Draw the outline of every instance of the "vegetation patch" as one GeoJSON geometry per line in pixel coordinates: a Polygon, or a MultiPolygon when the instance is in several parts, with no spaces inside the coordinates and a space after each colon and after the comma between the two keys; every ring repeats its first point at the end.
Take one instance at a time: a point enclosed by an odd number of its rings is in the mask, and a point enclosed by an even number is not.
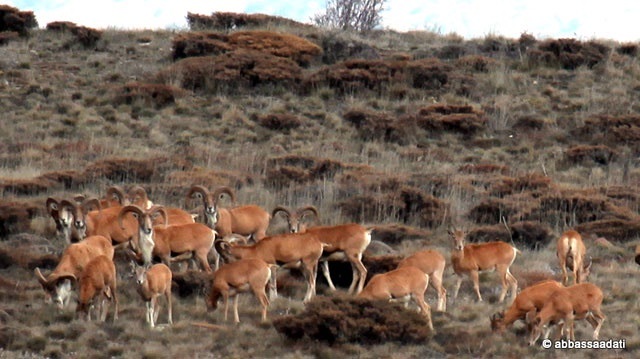
{"type": "Polygon", "coordinates": [[[427,343],[431,335],[426,319],[416,314],[414,310],[407,310],[401,305],[384,301],[373,301],[349,298],[323,298],[317,297],[307,304],[304,312],[295,316],[283,316],[274,320],[273,324],[276,330],[292,340],[300,340],[305,339],[333,344],[355,343],[367,345],[395,342],[406,344],[427,343]]]}
{"type": "Polygon", "coordinates": [[[189,12],[187,15],[187,22],[191,30],[204,30],[209,29],[222,30],[239,29],[245,27],[259,27],[282,26],[287,26],[305,28],[310,26],[287,18],[262,14],[252,14],[228,12],[214,12],[210,15],[197,14],[189,12]]]}
{"type": "MultiPolygon", "coordinates": [[[[47,24],[46,29],[50,31],[69,33],[73,35],[76,42],[87,48],[91,48],[95,47],[102,36],[102,31],[87,27],[78,25],[72,22],[64,21],[55,21],[47,24]]],[[[74,42],[70,42],[65,45],[65,47],[70,48],[74,42]]]]}
{"type": "Polygon", "coordinates": [[[302,70],[295,62],[289,59],[253,50],[236,50],[216,56],[207,56],[186,58],[179,61],[158,73],[158,79],[161,83],[174,84],[191,91],[215,93],[220,92],[229,92],[235,90],[261,88],[265,91],[272,91],[272,86],[291,89],[295,90],[302,79],[302,70]]]}
{"type": "Polygon", "coordinates": [[[190,32],[177,35],[173,42],[173,58],[178,59],[193,56],[200,56],[217,55],[239,50],[249,50],[288,59],[293,61],[301,66],[307,66],[318,56],[322,53],[322,49],[317,45],[307,40],[291,34],[266,31],[239,31],[228,35],[214,32],[190,32]]]}

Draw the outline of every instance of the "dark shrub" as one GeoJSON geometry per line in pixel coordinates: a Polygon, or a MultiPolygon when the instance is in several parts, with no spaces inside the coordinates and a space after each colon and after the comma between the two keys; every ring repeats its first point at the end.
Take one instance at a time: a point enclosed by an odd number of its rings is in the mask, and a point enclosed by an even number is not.
{"type": "Polygon", "coordinates": [[[639,48],[637,44],[631,43],[624,43],[626,44],[622,44],[616,48],[616,50],[619,54],[626,55],[631,57],[635,57],[637,56],[639,52],[639,48]]]}
{"type": "Polygon", "coordinates": [[[427,239],[430,234],[430,231],[417,227],[413,227],[400,224],[389,224],[387,225],[379,225],[375,226],[372,235],[372,239],[378,240],[388,244],[399,244],[404,241],[409,240],[422,240],[427,239]]]}
{"type": "Polygon", "coordinates": [[[32,203],[2,200],[0,200],[0,238],[5,237],[11,234],[19,233],[28,231],[30,227],[30,220],[38,214],[41,209],[36,205],[32,203]]]}
{"type": "MultiPolygon", "coordinates": [[[[72,22],[64,21],[59,21],[55,22],[47,23],[46,29],[50,31],[65,32],[73,34],[76,41],[86,48],[95,47],[102,35],[102,31],[84,26],[80,26],[72,22]]],[[[69,43],[64,46],[68,48],[73,45],[73,43],[69,43]]]]}
{"type": "Polygon", "coordinates": [[[481,242],[501,241],[509,243],[511,242],[511,237],[510,233],[505,226],[501,224],[495,225],[483,226],[475,227],[469,231],[466,237],[469,242],[476,242],[483,243],[481,242]]]}
{"type": "Polygon", "coordinates": [[[19,33],[12,31],[3,31],[5,32],[0,32],[0,45],[4,45],[10,42],[11,41],[19,38],[19,33]]]}
{"type": "Polygon", "coordinates": [[[465,136],[472,136],[484,130],[486,123],[486,115],[481,111],[474,110],[471,106],[463,106],[436,104],[420,109],[417,115],[416,123],[421,128],[435,134],[446,132],[451,132],[458,133],[465,136]]]}
{"type": "Polygon", "coordinates": [[[76,189],[83,185],[87,183],[87,181],[83,173],[79,171],[73,170],[68,170],[64,171],[59,171],[47,172],[39,176],[38,178],[43,180],[57,183],[62,185],[65,190],[76,189]]]}
{"type": "Polygon", "coordinates": [[[288,338],[294,340],[309,339],[307,340],[325,342],[330,344],[357,343],[367,345],[384,343],[390,341],[404,344],[417,343],[424,344],[429,338],[431,334],[426,320],[420,315],[416,315],[415,310],[407,310],[401,305],[394,303],[348,298],[326,298],[316,297],[307,304],[304,312],[295,316],[283,316],[273,320],[273,324],[277,331],[283,334],[288,338]]]}
{"type": "Polygon", "coordinates": [[[405,145],[414,142],[417,128],[413,119],[407,116],[398,118],[390,114],[366,110],[354,109],[349,109],[343,116],[344,120],[354,126],[362,140],[368,141],[377,140],[405,145]]]}
{"type": "Polygon", "coordinates": [[[116,94],[114,100],[114,104],[131,104],[137,101],[140,101],[147,105],[151,105],[156,108],[160,108],[174,104],[177,97],[184,94],[184,90],[169,85],[149,83],[134,82],[130,82],[114,90],[116,94]]]}
{"type": "Polygon", "coordinates": [[[611,49],[607,46],[594,41],[584,43],[574,39],[551,39],[538,43],[537,49],[532,49],[527,52],[531,61],[548,66],[559,66],[568,70],[572,70],[584,65],[592,69],[595,65],[602,63],[606,60],[611,49]]]}
{"type": "Polygon", "coordinates": [[[258,114],[254,115],[254,119],[262,126],[268,129],[276,131],[281,131],[287,133],[291,131],[289,130],[295,129],[301,126],[303,122],[296,115],[285,113],[273,113],[264,115],[258,114]]]}
{"type": "Polygon", "coordinates": [[[200,56],[217,55],[232,51],[243,50],[249,50],[278,57],[289,59],[302,66],[306,66],[322,53],[321,48],[310,41],[291,34],[266,31],[239,31],[228,35],[214,32],[190,32],[177,35],[173,40],[174,46],[173,58],[178,59],[191,56],[200,56]]]}
{"type": "MultiPolygon", "coordinates": [[[[531,249],[538,249],[545,248],[550,243],[553,238],[553,234],[551,229],[547,224],[533,221],[524,221],[522,222],[517,222],[510,225],[513,241],[517,244],[524,246],[531,249]]],[[[523,247],[519,246],[517,247],[521,248],[523,247]]]]}
{"type": "Polygon", "coordinates": [[[588,165],[594,164],[606,166],[617,159],[618,155],[617,151],[605,145],[597,145],[593,146],[589,145],[579,145],[569,148],[565,153],[565,160],[570,163],[588,165]]]}
{"type": "Polygon", "coordinates": [[[209,56],[187,58],[179,61],[158,73],[158,81],[166,84],[177,83],[180,87],[190,90],[208,92],[231,92],[243,89],[253,89],[258,87],[266,91],[273,91],[274,86],[295,91],[302,78],[302,69],[293,61],[286,58],[274,56],[267,53],[251,50],[237,50],[213,57],[209,56]]]}
{"type": "Polygon", "coordinates": [[[27,35],[29,30],[38,26],[34,13],[31,11],[20,11],[19,9],[6,5],[0,5],[0,32],[13,32],[17,33],[21,36],[27,35]]]}
{"type": "Polygon", "coordinates": [[[154,158],[141,160],[126,158],[112,158],[99,160],[90,165],[85,168],[85,176],[92,179],[105,178],[116,183],[127,182],[147,182],[151,180],[156,171],[157,163],[160,159],[154,158]]]}
{"type": "Polygon", "coordinates": [[[532,195],[536,197],[545,192],[552,187],[552,180],[548,177],[539,173],[530,173],[532,174],[523,175],[519,177],[504,177],[498,182],[494,184],[490,190],[492,195],[503,196],[529,191],[533,192],[532,195]]]}
{"type": "Polygon", "coordinates": [[[604,237],[609,240],[612,240],[624,243],[635,240],[640,236],[640,222],[637,218],[632,220],[616,219],[604,219],[580,224],[575,226],[575,229],[581,233],[595,234],[600,237],[604,237]]]}
{"type": "Polygon", "coordinates": [[[322,62],[326,64],[332,64],[349,59],[358,59],[373,60],[380,59],[380,56],[375,48],[353,39],[345,39],[340,36],[342,33],[339,32],[335,33],[329,33],[321,38],[321,44],[323,51],[322,62]]]}

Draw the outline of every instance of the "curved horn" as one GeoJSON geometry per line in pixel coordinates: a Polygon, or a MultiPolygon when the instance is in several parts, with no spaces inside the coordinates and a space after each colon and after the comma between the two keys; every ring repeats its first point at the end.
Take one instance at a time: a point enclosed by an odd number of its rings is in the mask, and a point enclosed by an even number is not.
{"type": "Polygon", "coordinates": [[[589,256],[587,261],[583,264],[583,268],[590,268],[592,264],[592,258],[593,257],[589,256]]]}
{"type": "Polygon", "coordinates": [[[129,189],[128,194],[129,198],[131,198],[137,195],[138,195],[145,200],[143,201],[148,201],[148,196],[146,191],[145,188],[139,185],[135,185],[129,189]]]}
{"type": "Polygon", "coordinates": [[[73,200],[77,202],[83,202],[86,198],[86,196],[81,194],[79,195],[77,195],[73,197],[73,200]]]}
{"type": "Polygon", "coordinates": [[[106,198],[109,200],[116,198],[118,201],[120,205],[124,205],[126,197],[126,195],[122,187],[115,185],[108,187],[106,191],[106,198]]]}
{"type": "Polygon", "coordinates": [[[60,205],[58,200],[52,197],[48,197],[46,201],[46,207],[49,214],[50,214],[51,216],[54,211],[58,211],[60,205]]]}
{"type": "Polygon", "coordinates": [[[234,190],[227,186],[225,186],[217,188],[213,193],[212,195],[214,202],[215,200],[216,204],[222,194],[228,194],[233,204],[236,200],[234,190]]]}
{"type": "Polygon", "coordinates": [[[163,217],[164,221],[164,225],[167,226],[168,224],[168,215],[164,206],[160,205],[154,205],[149,209],[147,211],[148,216],[152,216],[156,213],[158,213],[163,217]]]}
{"type": "Polygon", "coordinates": [[[45,277],[42,274],[39,268],[37,266],[34,270],[34,274],[35,274],[37,279],[41,285],[46,286],[50,285],[49,284],[49,283],[45,277]]]}
{"type": "Polygon", "coordinates": [[[139,206],[135,205],[129,205],[122,208],[118,215],[118,223],[121,228],[124,229],[123,221],[122,220],[125,214],[129,212],[135,213],[133,214],[137,216],[138,223],[142,225],[142,217],[144,216],[144,212],[143,211],[139,206]]]}
{"type": "Polygon", "coordinates": [[[316,207],[314,206],[311,205],[299,208],[298,208],[296,212],[300,218],[304,217],[305,212],[309,212],[313,214],[316,218],[316,220],[319,220],[319,213],[316,207]]]}
{"type": "Polygon", "coordinates": [[[61,210],[66,207],[69,207],[71,212],[75,214],[78,209],[79,208],[77,203],[64,199],[60,201],[59,206],[59,210],[61,210]]]}
{"type": "Polygon", "coordinates": [[[92,205],[96,207],[98,211],[101,211],[101,205],[99,199],[93,197],[85,200],[81,203],[81,207],[84,213],[88,212],[92,205]]]}
{"type": "Polygon", "coordinates": [[[69,273],[63,273],[63,274],[51,276],[48,283],[55,286],[59,282],[63,280],[68,279],[72,281],[72,282],[76,282],[77,281],[77,277],[73,274],[69,273]]]}
{"type": "Polygon", "coordinates": [[[193,185],[188,192],[186,196],[188,200],[189,199],[194,198],[194,194],[196,198],[200,198],[206,203],[208,199],[210,196],[209,190],[205,187],[201,185],[193,185]]]}
{"type": "Polygon", "coordinates": [[[275,217],[277,213],[281,212],[284,213],[287,218],[289,218],[291,217],[291,213],[289,209],[283,206],[276,206],[272,211],[272,217],[275,217]]]}
{"type": "Polygon", "coordinates": [[[222,255],[224,253],[225,255],[227,251],[231,244],[223,239],[218,239],[214,241],[214,247],[217,252],[222,255]]]}

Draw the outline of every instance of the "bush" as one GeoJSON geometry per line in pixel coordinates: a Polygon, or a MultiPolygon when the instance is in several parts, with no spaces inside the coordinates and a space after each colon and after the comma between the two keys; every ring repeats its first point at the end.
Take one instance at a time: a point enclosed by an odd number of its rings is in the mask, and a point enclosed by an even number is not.
{"type": "Polygon", "coordinates": [[[581,66],[585,66],[592,68],[606,60],[611,50],[608,46],[592,41],[584,43],[574,39],[551,39],[538,43],[537,49],[530,49],[527,53],[530,60],[535,64],[539,64],[552,67],[558,66],[568,70],[573,70],[581,66]]]}
{"type": "Polygon", "coordinates": [[[85,174],[87,178],[95,179],[102,178],[108,179],[115,183],[130,182],[149,182],[156,172],[156,167],[160,159],[154,158],[140,160],[127,158],[111,158],[97,161],[85,168],[85,174]]]}
{"type": "Polygon", "coordinates": [[[188,12],[187,17],[186,16],[188,25],[191,30],[199,30],[212,29],[221,30],[238,29],[244,27],[258,27],[281,26],[288,26],[305,28],[310,26],[287,18],[262,14],[251,14],[227,12],[215,12],[210,15],[206,15],[196,14],[188,12]]]}
{"type": "Polygon", "coordinates": [[[202,56],[217,55],[233,51],[244,50],[253,50],[261,53],[292,60],[301,66],[307,66],[322,53],[322,49],[317,45],[305,39],[291,34],[266,31],[239,31],[228,35],[214,32],[190,32],[177,35],[173,41],[173,58],[178,59],[193,56],[202,56]]]}
{"type": "Polygon", "coordinates": [[[21,36],[26,36],[29,30],[38,26],[34,13],[31,11],[20,11],[19,9],[6,5],[0,5],[0,32],[13,32],[17,33],[21,36]]]}
{"type": "Polygon", "coordinates": [[[114,90],[116,94],[114,100],[114,104],[131,104],[137,101],[140,101],[147,105],[151,105],[156,108],[160,108],[174,104],[177,97],[184,94],[183,90],[169,85],[149,83],[134,82],[130,82],[114,90]]]}
{"type": "Polygon", "coordinates": [[[609,147],[604,145],[578,145],[569,148],[565,153],[565,160],[570,163],[575,164],[591,165],[594,164],[606,166],[617,159],[618,156],[618,152],[609,147]]]}
{"type": "Polygon", "coordinates": [[[357,131],[360,138],[365,141],[380,140],[387,142],[401,144],[405,145],[415,141],[414,136],[417,129],[411,118],[407,117],[402,117],[398,118],[390,114],[368,110],[350,109],[343,116],[345,121],[353,125],[357,131]]]}
{"type": "Polygon", "coordinates": [[[260,114],[256,114],[252,116],[257,123],[266,128],[272,130],[277,131],[281,131],[285,133],[289,133],[292,129],[296,129],[302,125],[302,121],[296,115],[285,113],[286,114],[274,113],[262,115],[260,114]]]}
{"type": "Polygon", "coordinates": [[[293,60],[253,50],[237,50],[217,56],[208,56],[187,58],[179,61],[158,73],[159,82],[167,84],[177,84],[182,88],[194,91],[211,92],[234,92],[238,90],[259,88],[268,91],[273,91],[274,86],[284,89],[295,91],[302,79],[302,70],[293,60]]]}
{"type": "Polygon", "coordinates": [[[451,132],[458,133],[465,136],[472,136],[482,131],[486,126],[486,115],[481,111],[475,110],[470,106],[464,105],[464,106],[436,104],[420,109],[417,115],[416,120],[417,125],[421,128],[435,134],[446,132],[451,132]]]}
{"type": "Polygon", "coordinates": [[[307,304],[304,312],[294,316],[282,316],[272,321],[276,330],[292,340],[300,340],[306,338],[313,341],[321,341],[331,344],[357,343],[366,345],[379,344],[391,341],[406,344],[424,344],[431,336],[426,319],[416,314],[414,310],[407,310],[400,304],[383,301],[372,301],[355,298],[326,298],[316,297],[307,304]]]}
{"type": "MultiPolygon", "coordinates": [[[[47,23],[46,29],[50,31],[65,32],[71,33],[74,37],[76,41],[86,48],[91,48],[96,46],[102,35],[102,31],[88,27],[76,25],[75,23],[66,21],[59,21],[55,22],[47,23]]],[[[64,45],[68,48],[74,44],[71,42],[64,45]]]]}

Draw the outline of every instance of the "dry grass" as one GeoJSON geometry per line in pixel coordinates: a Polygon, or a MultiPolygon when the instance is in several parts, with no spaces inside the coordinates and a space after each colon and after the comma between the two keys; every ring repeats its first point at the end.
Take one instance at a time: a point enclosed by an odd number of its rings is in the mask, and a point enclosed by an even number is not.
{"type": "MultiPolygon", "coordinates": [[[[430,32],[375,31],[369,34],[335,33],[259,18],[269,24],[249,23],[250,30],[215,33],[106,30],[89,50],[71,33],[30,29],[28,38],[2,33],[0,43],[0,105],[4,110],[0,128],[0,299],[0,356],[89,357],[391,357],[635,357],[639,351],[637,285],[627,279],[638,275],[633,249],[640,239],[638,224],[640,173],[637,159],[640,130],[638,91],[640,87],[638,45],[560,40],[539,41],[526,34],[515,40],[492,36],[473,40],[430,32]],[[605,292],[603,338],[627,339],[627,352],[551,352],[525,345],[521,323],[502,336],[490,334],[489,316],[503,307],[497,303],[499,279],[492,273],[480,275],[484,303],[475,303],[470,282],[464,282],[457,302],[448,304],[448,313],[433,313],[435,333],[427,342],[408,344],[382,341],[378,344],[336,343],[332,346],[311,340],[289,340],[274,329],[273,321],[302,314],[304,285],[299,273],[282,271],[279,291],[285,296],[273,301],[267,323],[261,324],[256,300],[247,295],[240,299],[242,325],[223,324],[221,312],[207,313],[203,298],[207,283],[194,274],[176,275],[173,327],[151,331],[144,325],[144,308],[126,271],[126,264],[119,255],[121,314],[117,324],[84,323],[74,319],[73,311],[57,312],[44,305],[42,291],[33,276],[33,267],[53,268],[64,246],[53,237],[53,226],[43,207],[48,196],[69,197],[79,193],[99,195],[109,185],[144,185],[154,202],[184,207],[186,189],[193,184],[235,187],[239,204],[255,203],[267,208],[313,204],[319,209],[323,225],[356,221],[375,228],[374,238],[392,246],[398,253],[364,257],[371,274],[391,269],[402,257],[422,248],[436,248],[448,257],[447,227],[453,225],[470,229],[472,240],[512,240],[521,251],[512,268],[522,287],[546,278],[560,278],[553,240],[569,226],[582,231],[594,264],[591,280],[605,292]],[[173,61],[172,44],[181,39],[190,40],[195,50],[218,49],[222,54],[173,61]]],[[[352,276],[350,266],[338,262],[330,268],[342,292],[352,276]]],[[[219,14],[220,27],[239,20],[242,16],[219,14]]],[[[335,298],[320,278],[317,290],[322,297],[335,298]]],[[[588,326],[579,322],[576,337],[590,338],[588,326]]],[[[447,268],[443,284],[450,289],[456,280],[447,268]]],[[[435,292],[427,290],[427,302],[435,303],[435,292]]]]}

